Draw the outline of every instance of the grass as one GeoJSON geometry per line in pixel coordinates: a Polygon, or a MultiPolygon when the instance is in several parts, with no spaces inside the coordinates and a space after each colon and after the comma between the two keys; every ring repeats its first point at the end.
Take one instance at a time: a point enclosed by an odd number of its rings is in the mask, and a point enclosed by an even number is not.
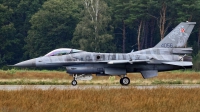
{"type": "Polygon", "coordinates": [[[48,90],[41,90],[37,89],[33,90],[26,89],[13,91],[6,91],[0,90],[0,111],[3,112],[63,112],[76,112],[80,111],[93,112],[103,112],[101,111],[110,112],[162,112],[160,111],[167,112],[195,112],[200,111],[200,89],[198,88],[189,89],[177,88],[167,88],[143,89],[138,89],[131,87],[127,89],[122,88],[120,89],[103,89],[105,88],[98,89],[72,90],[57,90],[53,88],[48,90]]]}
{"type": "Polygon", "coordinates": [[[66,77],[69,77],[66,73],[65,71],[61,72],[55,71],[48,71],[44,70],[40,71],[26,70],[18,70],[12,69],[10,70],[0,70],[0,79],[12,79],[21,78],[36,79],[53,79],[57,78],[58,79],[62,79],[66,77]]]}
{"type": "MultiPolygon", "coordinates": [[[[32,85],[38,85],[42,84],[43,85],[61,85],[70,84],[72,79],[72,77],[68,75],[65,71],[61,72],[62,71],[50,71],[44,70],[40,71],[26,70],[20,70],[10,69],[12,70],[3,71],[5,70],[0,70],[0,85],[10,84],[11,85],[19,84],[32,85]]],[[[131,80],[131,85],[150,85],[155,84],[153,85],[160,84],[199,84],[200,82],[200,72],[188,71],[171,71],[169,72],[160,72],[157,77],[152,78],[148,79],[143,79],[140,73],[129,74],[127,75],[131,80]]],[[[108,77],[104,76],[97,77],[93,74],[93,79],[90,81],[78,81],[78,84],[100,84],[104,85],[113,84],[119,84],[119,81],[120,77],[116,76],[112,77],[108,77]]]]}

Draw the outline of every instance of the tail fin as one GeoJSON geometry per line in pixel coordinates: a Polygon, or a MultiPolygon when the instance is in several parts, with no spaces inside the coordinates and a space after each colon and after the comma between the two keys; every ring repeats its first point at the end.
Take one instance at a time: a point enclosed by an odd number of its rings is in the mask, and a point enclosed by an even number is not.
{"type": "Polygon", "coordinates": [[[156,48],[179,48],[184,47],[193,29],[195,24],[197,23],[195,22],[181,22],[178,26],[171,31],[168,35],[163,38],[164,39],[160,41],[155,47],[156,48]]]}

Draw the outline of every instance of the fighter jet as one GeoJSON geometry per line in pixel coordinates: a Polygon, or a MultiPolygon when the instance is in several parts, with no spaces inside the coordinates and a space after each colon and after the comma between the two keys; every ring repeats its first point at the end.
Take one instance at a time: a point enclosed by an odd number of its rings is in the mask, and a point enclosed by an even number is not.
{"type": "Polygon", "coordinates": [[[41,57],[36,58],[21,62],[12,66],[19,67],[58,67],[62,66],[66,67],[66,72],[74,77],[71,83],[73,86],[77,85],[77,80],[92,80],[92,74],[96,74],[96,76],[117,76],[121,77],[120,81],[119,81],[121,85],[129,85],[131,80],[127,77],[127,73],[133,73],[140,72],[144,79],[154,77],[158,75],[158,72],[190,68],[192,67],[192,60],[191,56],[186,55],[192,53],[192,48],[185,48],[185,45],[188,39],[188,38],[192,31],[196,22],[182,22],[177,26],[167,35],[154,47],[138,51],[134,51],[129,53],[107,53],[89,52],[81,50],[68,48],[62,48],[54,50],[41,57]]]}

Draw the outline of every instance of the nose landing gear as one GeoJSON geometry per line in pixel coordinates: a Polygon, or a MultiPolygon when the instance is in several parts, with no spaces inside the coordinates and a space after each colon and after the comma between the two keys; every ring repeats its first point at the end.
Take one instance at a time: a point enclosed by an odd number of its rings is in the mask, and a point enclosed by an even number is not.
{"type": "Polygon", "coordinates": [[[72,80],[71,84],[74,86],[78,85],[77,84],[77,81],[76,80],[72,80]]]}
{"type": "Polygon", "coordinates": [[[73,78],[74,78],[71,83],[74,87],[75,86],[77,85],[77,80],[76,82],[77,78],[77,73],[76,75],[74,74],[73,73],[73,78]]]}
{"type": "Polygon", "coordinates": [[[77,80],[91,80],[92,78],[92,74],[73,74],[72,77],[73,75],[73,79],[71,83],[74,87],[75,86],[77,85],[77,80]]]}

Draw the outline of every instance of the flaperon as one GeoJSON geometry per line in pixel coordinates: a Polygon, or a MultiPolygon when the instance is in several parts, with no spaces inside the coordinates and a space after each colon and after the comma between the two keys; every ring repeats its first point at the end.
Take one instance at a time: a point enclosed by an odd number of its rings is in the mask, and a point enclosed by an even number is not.
{"type": "Polygon", "coordinates": [[[190,68],[192,67],[192,58],[186,55],[192,53],[192,48],[186,48],[184,47],[188,39],[188,38],[192,31],[196,22],[181,22],[178,26],[171,31],[165,38],[158,43],[155,47],[134,52],[126,53],[106,53],[88,52],[80,50],[67,48],[62,48],[54,50],[42,57],[40,57],[21,62],[12,66],[21,67],[47,67],[62,66],[66,67],[67,72],[74,77],[73,82],[72,80],[72,85],[76,85],[78,80],[92,80],[92,74],[96,74],[98,76],[111,76],[115,75],[121,77],[120,84],[124,85],[128,85],[130,83],[130,79],[125,75],[128,73],[140,72],[144,78],[149,78],[157,76],[159,71],[165,71],[181,69],[190,68]]]}

